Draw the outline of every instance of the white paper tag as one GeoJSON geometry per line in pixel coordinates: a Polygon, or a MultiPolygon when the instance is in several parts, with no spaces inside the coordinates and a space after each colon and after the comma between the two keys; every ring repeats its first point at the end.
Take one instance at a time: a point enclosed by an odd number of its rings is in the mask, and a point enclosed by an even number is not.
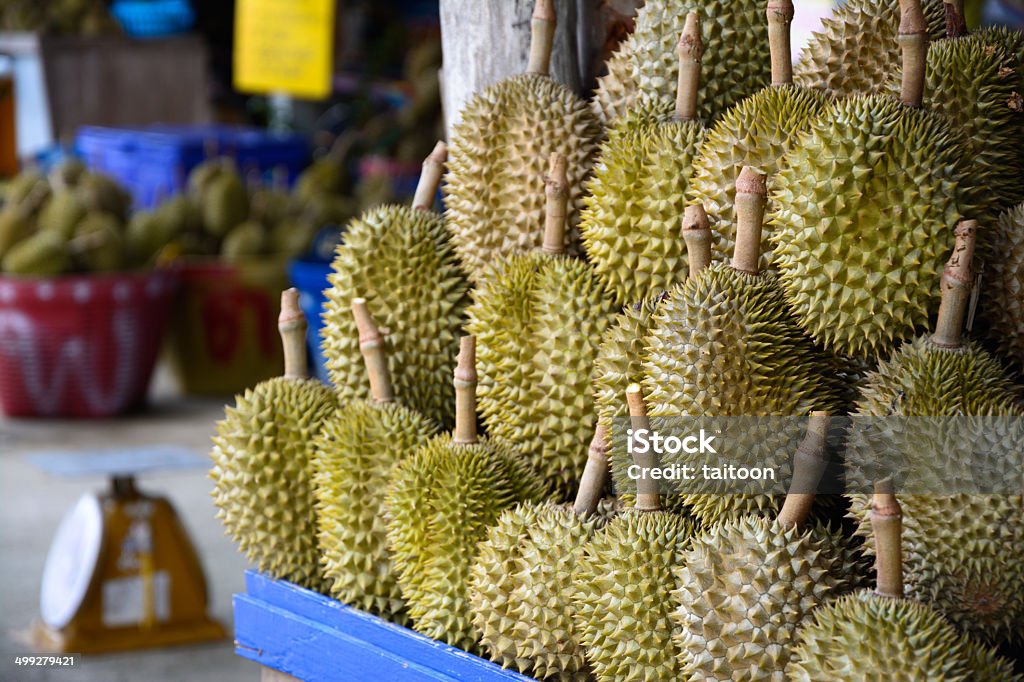
{"type": "MultiPolygon", "coordinates": [[[[103,622],[106,627],[115,627],[137,625],[143,622],[145,617],[144,606],[144,583],[141,575],[104,581],[102,588],[103,622]]],[[[170,614],[170,580],[166,571],[159,571],[153,574],[153,601],[154,617],[157,622],[168,621],[170,614]]]]}

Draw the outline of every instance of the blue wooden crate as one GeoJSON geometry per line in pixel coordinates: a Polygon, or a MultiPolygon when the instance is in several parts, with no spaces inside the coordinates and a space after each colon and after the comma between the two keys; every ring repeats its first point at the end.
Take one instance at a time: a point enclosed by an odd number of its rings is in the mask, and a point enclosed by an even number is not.
{"type": "Polygon", "coordinates": [[[288,582],[274,580],[255,571],[246,572],[246,593],[234,595],[236,654],[308,682],[373,681],[419,681],[525,682],[532,679],[498,666],[490,662],[288,582]]]}

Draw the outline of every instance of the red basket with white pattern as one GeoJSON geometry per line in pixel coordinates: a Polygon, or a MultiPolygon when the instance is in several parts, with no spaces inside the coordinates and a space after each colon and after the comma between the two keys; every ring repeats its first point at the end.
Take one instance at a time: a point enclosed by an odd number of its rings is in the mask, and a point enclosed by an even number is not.
{"type": "Polygon", "coordinates": [[[99,418],[122,414],[143,404],[160,349],[178,276],[171,269],[145,272],[64,276],[56,278],[0,277],[0,409],[9,416],[29,416],[99,418]]]}

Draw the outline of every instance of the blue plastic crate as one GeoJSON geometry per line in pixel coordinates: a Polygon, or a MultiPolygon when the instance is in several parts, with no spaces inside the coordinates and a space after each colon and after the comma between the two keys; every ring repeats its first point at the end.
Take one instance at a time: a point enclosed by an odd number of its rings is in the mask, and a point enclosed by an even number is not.
{"type": "Polygon", "coordinates": [[[209,152],[234,158],[241,173],[247,177],[256,169],[265,183],[270,185],[276,169],[281,169],[289,187],[310,161],[310,142],[305,136],[292,134],[277,134],[254,128],[210,125],[204,126],[182,126],[154,125],[142,128],[80,127],[76,140],[76,149],[90,168],[107,174],[122,183],[132,193],[135,209],[147,209],[183,190],[189,171],[207,158],[209,152]]]}
{"type": "Polygon", "coordinates": [[[109,11],[122,27],[127,35],[138,38],[155,38],[173,35],[185,32],[194,25],[195,15],[192,8],[187,0],[115,0],[109,11]]]}
{"type": "Polygon", "coordinates": [[[246,593],[234,595],[235,649],[237,654],[307,682],[391,682],[395,681],[438,682],[528,682],[532,679],[498,666],[493,663],[285,581],[275,581],[255,571],[246,571],[246,593]]]}

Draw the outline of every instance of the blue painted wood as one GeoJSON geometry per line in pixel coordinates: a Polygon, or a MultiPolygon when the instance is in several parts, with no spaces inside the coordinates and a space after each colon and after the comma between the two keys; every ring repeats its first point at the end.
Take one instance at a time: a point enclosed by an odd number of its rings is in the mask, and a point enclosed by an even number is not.
{"type": "Polygon", "coordinates": [[[475,656],[288,582],[273,580],[255,571],[246,571],[246,593],[234,596],[236,654],[309,682],[362,681],[382,682],[392,680],[424,682],[523,682],[531,679],[475,656]]]}

